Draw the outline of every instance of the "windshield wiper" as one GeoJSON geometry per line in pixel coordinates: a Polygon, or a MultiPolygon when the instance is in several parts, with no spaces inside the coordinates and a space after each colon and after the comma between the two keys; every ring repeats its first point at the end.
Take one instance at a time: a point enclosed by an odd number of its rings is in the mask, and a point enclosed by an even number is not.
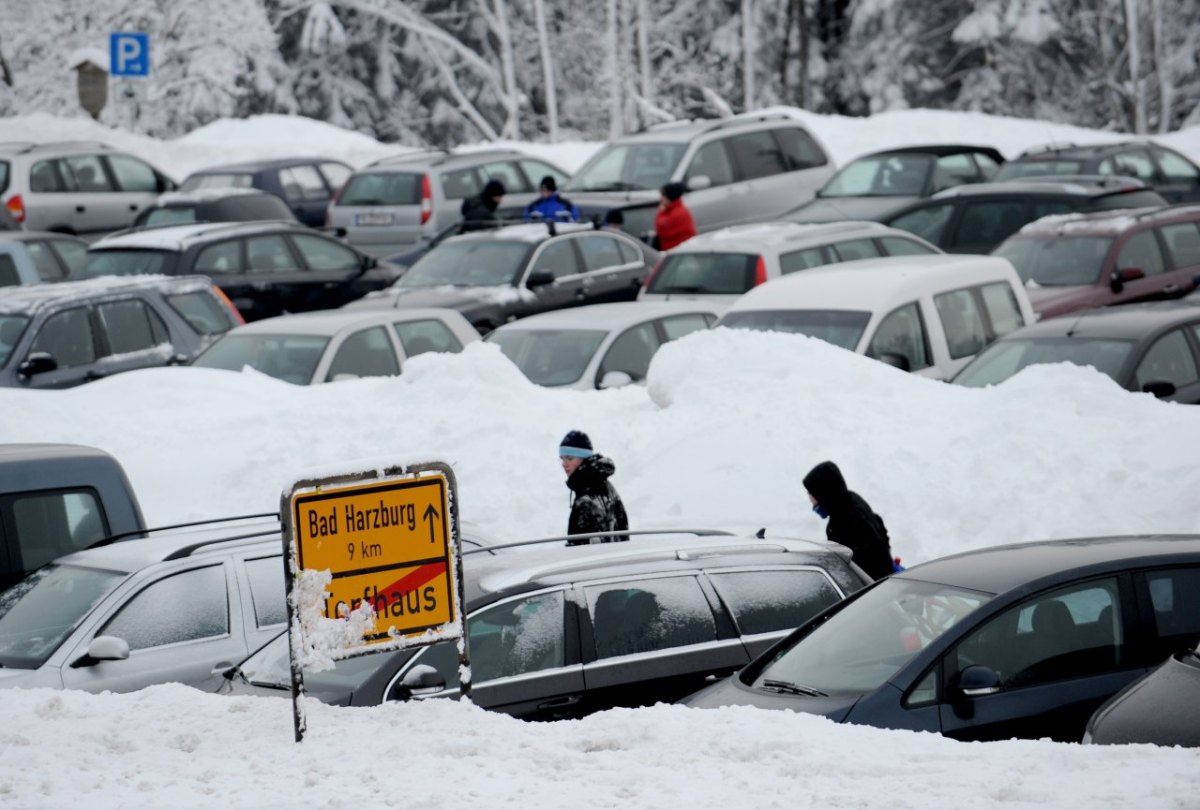
{"type": "Polygon", "coordinates": [[[782,693],[803,695],[817,697],[823,697],[828,696],[827,693],[811,687],[786,681],[769,679],[765,679],[761,684],[763,688],[782,693]]]}

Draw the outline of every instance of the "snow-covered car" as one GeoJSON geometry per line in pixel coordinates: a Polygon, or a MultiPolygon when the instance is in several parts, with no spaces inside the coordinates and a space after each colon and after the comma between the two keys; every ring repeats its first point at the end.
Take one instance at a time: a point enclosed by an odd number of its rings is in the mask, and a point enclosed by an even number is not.
{"type": "Polygon", "coordinates": [[[695,331],[710,328],[725,307],[708,302],[679,301],[675,302],[631,302],[602,304],[535,315],[501,327],[489,334],[486,340],[499,346],[502,352],[532,381],[540,385],[588,389],[605,389],[644,381],[652,358],[663,344],[695,331]]]}

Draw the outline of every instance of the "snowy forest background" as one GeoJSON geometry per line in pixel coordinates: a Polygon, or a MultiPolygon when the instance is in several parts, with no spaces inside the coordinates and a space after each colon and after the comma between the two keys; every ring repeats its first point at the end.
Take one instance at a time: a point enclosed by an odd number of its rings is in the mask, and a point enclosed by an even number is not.
{"type": "Polygon", "coordinates": [[[159,137],[178,136],[218,118],[268,113],[298,113],[395,143],[443,146],[486,140],[603,140],[663,119],[721,116],[782,103],[820,113],[862,115],[907,108],[978,111],[1132,133],[1165,132],[1200,123],[1200,2],[1196,0],[204,0],[46,0],[40,3],[0,2],[0,115],[47,113],[82,116],[70,61],[80,51],[106,57],[110,31],[144,31],[151,36],[152,69],[150,79],[113,81],[108,105],[98,120],[159,137]]]}

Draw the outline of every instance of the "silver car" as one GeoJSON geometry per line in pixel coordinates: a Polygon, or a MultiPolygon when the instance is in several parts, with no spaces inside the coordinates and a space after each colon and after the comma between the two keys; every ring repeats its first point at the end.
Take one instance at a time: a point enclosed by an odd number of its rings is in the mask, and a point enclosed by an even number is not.
{"type": "Polygon", "coordinates": [[[568,173],[550,163],[513,150],[490,150],[464,153],[422,152],[385,158],[355,172],[329,207],[326,224],[364,252],[383,258],[406,252],[432,239],[451,225],[461,220],[461,207],[465,199],[478,194],[489,180],[499,180],[507,190],[497,214],[504,219],[521,221],[525,205],[539,198],[538,185],[543,176],[552,176],[560,186],[569,178],[568,173]]]}

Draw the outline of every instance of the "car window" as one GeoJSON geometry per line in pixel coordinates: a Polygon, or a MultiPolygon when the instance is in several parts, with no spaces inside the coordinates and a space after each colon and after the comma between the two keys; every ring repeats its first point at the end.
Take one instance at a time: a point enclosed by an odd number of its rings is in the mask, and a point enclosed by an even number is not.
{"type": "Polygon", "coordinates": [[[290,202],[296,202],[308,200],[323,200],[329,197],[329,192],[320,173],[313,165],[300,165],[279,170],[279,180],[284,192],[284,198],[290,202]]]}
{"type": "Polygon", "coordinates": [[[964,202],[955,234],[949,243],[949,247],[990,246],[996,245],[1017,231],[1028,221],[1024,202],[1019,200],[985,200],[964,202]]]}
{"type": "Polygon", "coordinates": [[[1157,160],[1163,175],[1168,182],[1179,183],[1195,183],[1200,180],[1200,169],[1184,158],[1172,152],[1152,147],[1151,150],[1157,160]]]}
{"type": "MultiPolygon", "coordinates": [[[[447,240],[437,245],[414,263],[395,285],[398,289],[447,285],[480,286],[511,286],[517,284],[523,273],[533,247],[528,242],[508,241],[496,241],[489,239],[447,240]]],[[[573,261],[573,250],[563,261],[573,261]]],[[[578,264],[572,264],[573,272],[577,272],[578,264]]],[[[562,240],[550,244],[564,244],[562,240]]]]}
{"type": "Polygon", "coordinates": [[[909,370],[913,371],[929,367],[931,363],[927,347],[928,343],[924,325],[917,303],[913,302],[898,308],[882,319],[871,340],[866,353],[869,357],[877,358],[884,354],[895,354],[904,357],[908,362],[909,370]]]}
{"type": "Polygon", "coordinates": [[[356,377],[390,376],[400,373],[399,364],[385,327],[377,326],[355,332],[346,338],[338,348],[327,373],[326,381],[332,381],[340,375],[349,375],[356,377]]]}
{"type": "Polygon", "coordinates": [[[454,200],[467,198],[478,193],[483,186],[474,167],[453,171],[449,171],[442,174],[441,183],[444,196],[448,199],[454,200]]]}
{"type": "Polygon", "coordinates": [[[769,570],[709,573],[714,586],[732,614],[740,633],[744,635],[773,632],[797,627],[822,610],[840,600],[841,595],[826,573],[815,570],[769,570]]]}
{"type": "Polygon", "coordinates": [[[1153,611],[1156,637],[1147,640],[1151,646],[1152,658],[1157,661],[1183,649],[1193,647],[1200,632],[1200,569],[1192,567],[1146,572],[1145,579],[1153,611]]]}
{"type": "Polygon", "coordinates": [[[191,191],[206,188],[224,188],[228,187],[249,188],[253,185],[253,175],[249,173],[207,173],[190,176],[180,186],[180,191],[191,191]]]}
{"type": "Polygon", "coordinates": [[[883,246],[885,255],[892,256],[925,255],[931,255],[938,252],[933,248],[913,239],[894,236],[887,236],[880,239],[883,246]]]}
{"type": "Polygon", "coordinates": [[[995,160],[986,154],[982,153],[974,153],[973,157],[984,179],[988,179],[994,177],[1000,166],[995,160]]]}
{"type": "Polygon", "coordinates": [[[823,265],[827,263],[824,252],[822,248],[811,248],[779,255],[781,274],[785,275],[802,270],[823,265]]]}
{"type": "Polygon", "coordinates": [[[514,363],[528,379],[538,385],[551,386],[567,385],[580,379],[607,334],[604,330],[571,329],[555,330],[529,330],[521,328],[506,328],[490,332],[485,340],[498,346],[505,356],[514,363]]]}
{"type": "Polygon", "coordinates": [[[95,361],[97,356],[89,313],[87,307],[76,307],[54,314],[46,320],[34,339],[29,353],[45,352],[53,356],[60,368],[64,368],[84,365],[95,361]]]}
{"type": "Polygon", "coordinates": [[[48,242],[61,260],[66,265],[68,274],[77,274],[82,268],[86,262],[87,254],[87,245],[73,240],[63,239],[52,239],[48,242]]]}
{"type": "MultiPolygon", "coordinates": [[[[1034,221],[1045,216],[1063,214],[1075,210],[1075,206],[1063,200],[1035,200],[1031,201],[1031,214],[1028,221],[1034,221]]],[[[1130,205],[1137,204],[1132,200],[1130,200],[1130,205]]],[[[1116,205],[1115,207],[1126,207],[1121,205],[1116,205]]]]}
{"type": "Polygon", "coordinates": [[[245,560],[245,568],[249,581],[256,623],[261,628],[287,622],[285,580],[281,558],[276,556],[245,560]]]}
{"type": "Polygon", "coordinates": [[[352,173],[352,168],[339,163],[329,162],[319,164],[320,170],[324,177],[330,189],[335,192],[343,186],[352,173]]]}
{"type": "MultiPolygon", "coordinates": [[[[36,240],[25,241],[26,250],[33,262],[40,280],[45,281],[53,281],[62,280],[65,274],[63,269],[47,242],[36,240]]],[[[10,263],[12,263],[12,257],[5,256],[10,263]]],[[[14,276],[17,269],[13,265],[14,276]]],[[[12,284],[18,283],[15,279],[12,284]]]]}
{"type": "Polygon", "coordinates": [[[704,253],[674,252],[667,255],[658,270],[650,279],[646,292],[652,294],[688,293],[741,295],[754,286],[757,261],[757,255],[740,253],[704,253]]]}
{"type": "Polygon", "coordinates": [[[0,253],[0,287],[19,285],[21,281],[14,258],[10,254],[4,253],[0,253]]]}
{"type": "Polygon", "coordinates": [[[240,371],[246,366],[286,382],[302,385],[309,384],[329,342],[328,337],[308,335],[261,335],[232,333],[216,341],[193,361],[193,366],[240,371]]]}
{"type": "Polygon", "coordinates": [[[994,337],[1001,337],[1025,325],[1015,293],[1011,285],[1006,283],[985,284],[979,288],[985,308],[991,322],[994,337]]]}
{"type": "Polygon", "coordinates": [[[782,309],[778,310],[745,310],[726,313],[717,324],[728,328],[801,334],[820,339],[854,352],[870,319],[870,312],[827,310],[782,309]]]}
{"type": "Polygon", "coordinates": [[[105,192],[114,190],[105,170],[100,155],[79,155],[63,158],[59,166],[65,166],[69,175],[74,179],[74,188],[81,192],[105,192]]]}
{"type": "Polygon", "coordinates": [[[168,304],[193,328],[201,335],[212,335],[224,333],[235,325],[230,313],[209,290],[175,294],[167,296],[168,304]]]}
{"type": "Polygon", "coordinates": [[[6,365],[13,350],[20,341],[29,322],[28,316],[12,314],[10,315],[0,314],[0,368],[6,365]]]}
{"type": "Polygon", "coordinates": [[[160,316],[139,298],[120,301],[102,303],[97,305],[97,311],[109,342],[111,353],[115,355],[146,350],[159,345],[170,343],[169,333],[160,316]]]}
{"type": "Polygon", "coordinates": [[[954,207],[952,203],[938,203],[921,207],[895,218],[888,223],[893,227],[911,232],[934,244],[940,244],[942,236],[953,213],[954,207]]]}
{"type": "Polygon", "coordinates": [[[1015,268],[1022,282],[1032,282],[1040,287],[1086,285],[1096,284],[1101,275],[1114,241],[1113,236],[1073,235],[1069,233],[1046,238],[1017,235],[1007,240],[996,248],[991,254],[1008,260],[1015,268]]]}
{"type": "Polygon", "coordinates": [[[1157,238],[1152,230],[1147,230],[1132,235],[1121,248],[1117,258],[1117,269],[1135,268],[1140,269],[1148,276],[1160,274],[1165,271],[1165,262],[1157,238]]]}
{"type": "Polygon", "coordinates": [[[1122,622],[1123,612],[1115,577],[1069,586],[1025,601],[999,614],[963,640],[951,654],[959,671],[971,665],[987,666],[996,672],[1004,689],[1022,688],[1059,680],[1097,674],[1128,666],[1122,622]]]}
{"type": "Polygon", "coordinates": [[[462,344],[454,334],[440,319],[426,319],[415,321],[397,322],[393,325],[404,349],[406,356],[410,358],[428,352],[456,353],[462,350],[462,344]]]}
{"type": "Polygon", "coordinates": [[[661,344],[653,323],[644,323],[631,328],[622,333],[612,344],[602,360],[597,373],[597,380],[602,380],[607,373],[617,371],[627,373],[635,382],[645,379],[651,359],[661,344]]]}
{"type": "Polygon", "coordinates": [[[734,179],[734,171],[724,141],[718,140],[701,146],[697,151],[687,171],[685,178],[685,183],[690,183],[695,177],[702,176],[708,177],[713,187],[731,183],[734,179]]]}
{"type": "Polygon", "coordinates": [[[391,172],[366,172],[353,175],[346,184],[336,205],[343,206],[383,206],[416,205],[420,204],[422,175],[413,173],[391,172]]]}
{"type": "Polygon", "coordinates": [[[531,190],[540,182],[541,178],[548,175],[554,177],[557,185],[561,188],[571,177],[552,165],[534,159],[522,158],[517,161],[530,184],[527,190],[531,190]]]}
{"type": "MultiPolygon", "coordinates": [[[[91,488],[46,492],[18,493],[5,499],[4,511],[11,515],[20,543],[19,551],[21,567],[25,570],[33,570],[61,556],[83,549],[109,535],[109,529],[103,507],[91,488]]],[[[14,558],[13,567],[17,570],[16,562],[14,558]]]]}
{"type": "Polygon", "coordinates": [[[305,234],[296,234],[291,237],[294,245],[310,269],[317,270],[356,270],[362,265],[359,256],[351,249],[332,240],[305,234]]]}
{"type": "Polygon", "coordinates": [[[233,273],[242,271],[241,240],[230,240],[207,247],[200,251],[193,266],[193,271],[197,273],[233,273]]]}
{"type": "Polygon", "coordinates": [[[822,151],[809,134],[798,128],[789,127],[773,130],[774,136],[778,141],[781,148],[785,171],[799,170],[824,165],[827,161],[822,151]]]}
{"type": "Polygon", "coordinates": [[[126,640],[131,651],[225,635],[229,633],[229,604],[224,567],[218,564],[175,574],[156,581],[139,591],[101,630],[97,635],[110,635],[126,640]]]}
{"type": "MultiPolygon", "coordinates": [[[[526,193],[532,191],[534,187],[528,183],[514,161],[498,161],[485,164],[480,169],[485,179],[496,179],[502,182],[507,194],[518,193],[526,193]]],[[[540,183],[541,176],[533,179],[532,183],[540,183]]]]}
{"type": "Polygon", "coordinates": [[[681,576],[647,580],[622,582],[586,587],[585,594],[592,621],[596,658],[602,659],[698,644],[716,640],[715,621],[707,600],[694,576],[681,576]]]}
{"type": "Polygon", "coordinates": [[[544,245],[536,258],[532,267],[532,272],[543,271],[550,271],[556,279],[579,274],[582,272],[572,239],[562,239],[548,242],[544,245]]]}
{"type": "Polygon", "coordinates": [[[51,564],[34,572],[4,592],[0,604],[0,654],[8,664],[33,668],[41,666],[90,612],[94,606],[127,576],[121,573],[75,566],[51,564]]]}
{"type": "Polygon", "coordinates": [[[58,165],[58,161],[44,160],[33,164],[30,171],[30,191],[43,193],[50,192],[61,192],[66,190],[58,165]]]}
{"type": "Polygon", "coordinates": [[[579,245],[587,271],[593,272],[617,267],[627,263],[621,252],[616,238],[597,234],[579,237],[579,245]]]}
{"type": "Polygon", "coordinates": [[[728,143],[740,168],[740,180],[747,180],[774,175],[786,170],[781,150],[769,131],[763,131],[736,135],[729,138],[728,143]]]}
{"type": "Polygon", "coordinates": [[[142,161],[127,155],[109,155],[107,159],[120,189],[129,192],[145,192],[154,193],[158,191],[158,179],[152,167],[142,161]]]}
{"type": "Polygon", "coordinates": [[[1177,268],[1200,265],[1200,227],[1194,221],[1161,226],[1161,232],[1171,258],[1173,266],[1177,268]]]}
{"type": "Polygon", "coordinates": [[[1019,339],[1015,338],[995,342],[968,364],[953,380],[957,384],[972,387],[980,387],[1000,383],[1025,368],[1039,363],[1070,363],[1080,366],[1089,366],[1115,380],[1131,351],[1130,341],[1081,338],[1077,337],[1054,340],[1042,339],[1019,339]]]}
{"type": "Polygon", "coordinates": [[[686,147],[685,143],[637,143],[633,144],[612,144],[601,149],[574,174],[566,187],[566,191],[593,191],[651,189],[657,190],[672,177],[686,147]]]}
{"type": "Polygon", "coordinates": [[[964,154],[955,154],[938,157],[935,164],[933,175],[933,193],[952,187],[974,182],[980,179],[970,155],[964,154]]]}
{"type": "Polygon", "coordinates": [[[1143,390],[1146,384],[1154,382],[1168,382],[1179,388],[1196,382],[1198,378],[1195,360],[1184,333],[1184,329],[1176,329],[1159,338],[1150,348],[1139,363],[1135,372],[1135,385],[1138,390],[1143,390]]]}
{"type": "Polygon", "coordinates": [[[1122,153],[1113,157],[1114,173],[1120,175],[1134,177],[1148,184],[1154,184],[1157,178],[1154,164],[1148,152],[1142,148],[1122,153]]]}
{"type": "Polygon", "coordinates": [[[246,245],[247,267],[250,272],[261,271],[286,271],[298,269],[297,264],[288,247],[286,241],[282,235],[251,236],[245,240],[246,245]]]}
{"type": "Polygon", "coordinates": [[[644,261],[642,254],[639,249],[625,240],[619,238],[615,240],[621,253],[622,263],[636,263],[644,261]]]}
{"type": "Polygon", "coordinates": [[[699,313],[674,316],[663,318],[661,322],[667,341],[671,341],[691,333],[709,328],[713,320],[713,316],[699,313]]]}
{"type": "Polygon", "coordinates": [[[872,239],[856,239],[837,243],[831,246],[838,258],[843,262],[878,257],[882,254],[872,239]]]}
{"type": "Polygon", "coordinates": [[[970,290],[957,290],[933,296],[934,301],[946,339],[949,352],[952,359],[958,359],[978,353],[988,342],[980,310],[976,301],[970,290]]]}

